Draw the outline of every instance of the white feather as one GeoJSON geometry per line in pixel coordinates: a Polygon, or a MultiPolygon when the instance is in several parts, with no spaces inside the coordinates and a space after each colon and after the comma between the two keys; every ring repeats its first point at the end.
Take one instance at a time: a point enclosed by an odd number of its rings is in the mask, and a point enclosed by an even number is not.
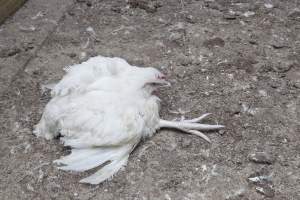
{"type": "Polygon", "coordinates": [[[127,63],[124,59],[118,58],[111,58],[98,56],[89,59],[89,60],[80,64],[69,66],[64,69],[67,73],[59,83],[53,88],[52,92],[52,96],[63,96],[71,93],[78,92],[83,92],[87,86],[104,77],[120,76],[123,73],[129,68],[133,67],[127,63]]]}
{"type": "Polygon", "coordinates": [[[190,120],[185,120],[178,122],[172,122],[160,119],[159,114],[159,99],[153,95],[153,91],[157,88],[157,85],[168,84],[164,79],[164,74],[153,68],[141,68],[129,65],[126,61],[120,58],[110,58],[97,56],[81,64],[70,66],[65,69],[66,74],[59,83],[55,85],[52,91],[52,98],[46,106],[40,121],[35,127],[34,132],[38,137],[43,137],[47,139],[52,139],[60,134],[64,145],[72,147],[72,153],[55,161],[55,163],[64,165],[58,169],[70,171],[86,171],[109,162],[94,174],[80,181],[83,183],[98,184],[112,177],[120,168],[126,164],[130,153],[142,138],[150,137],[155,133],[157,129],[164,127],[169,128],[175,128],[191,134],[195,134],[209,141],[209,138],[199,131],[202,130],[216,130],[224,127],[220,125],[210,125],[197,123],[209,114],[190,120]]]}
{"type": "Polygon", "coordinates": [[[159,102],[157,97],[151,94],[153,89],[146,87],[146,83],[154,80],[156,76],[162,74],[154,68],[140,68],[132,66],[122,59],[118,58],[109,58],[98,56],[78,65],[71,66],[66,69],[67,73],[59,83],[53,88],[52,93],[53,97],[46,106],[40,122],[36,126],[34,132],[37,136],[43,137],[47,139],[51,139],[61,134],[64,145],[73,147],[71,154],[55,161],[56,163],[65,165],[58,169],[76,171],[85,171],[98,166],[108,161],[112,161],[93,175],[81,181],[86,183],[97,184],[107,179],[119,170],[122,166],[126,164],[130,152],[143,137],[151,136],[159,127],[159,102]]]}
{"type": "Polygon", "coordinates": [[[118,159],[113,161],[102,168],[92,175],[88,177],[81,180],[80,181],[81,183],[98,184],[110,178],[124,166],[127,164],[128,159],[129,155],[127,153],[127,155],[118,159]]]}
{"type": "Polygon", "coordinates": [[[124,146],[126,147],[121,146],[123,147],[106,148],[82,149],[72,149],[72,153],[71,154],[54,161],[55,163],[64,165],[66,166],[60,166],[59,169],[66,170],[74,171],[78,171],[80,172],[92,169],[104,163],[109,161],[113,161],[125,156],[123,155],[126,154],[130,152],[131,148],[130,146],[124,146]]]}

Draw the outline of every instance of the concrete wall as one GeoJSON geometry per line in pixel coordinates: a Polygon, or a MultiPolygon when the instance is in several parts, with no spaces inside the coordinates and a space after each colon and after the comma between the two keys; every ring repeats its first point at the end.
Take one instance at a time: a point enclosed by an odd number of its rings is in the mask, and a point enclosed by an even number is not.
{"type": "Polygon", "coordinates": [[[21,7],[26,0],[0,0],[0,24],[4,22],[5,19],[16,11],[17,9],[21,7]]]}

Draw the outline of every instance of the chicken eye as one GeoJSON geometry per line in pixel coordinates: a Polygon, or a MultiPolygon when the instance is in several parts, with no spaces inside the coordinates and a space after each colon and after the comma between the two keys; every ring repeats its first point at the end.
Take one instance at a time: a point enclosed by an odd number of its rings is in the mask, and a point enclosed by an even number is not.
{"type": "Polygon", "coordinates": [[[166,78],[166,76],[162,74],[159,74],[157,75],[156,76],[157,79],[165,80],[166,78]]]}
{"type": "Polygon", "coordinates": [[[149,86],[158,86],[159,84],[160,83],[153,82],[149,84],[151,85],[149,86]]]}

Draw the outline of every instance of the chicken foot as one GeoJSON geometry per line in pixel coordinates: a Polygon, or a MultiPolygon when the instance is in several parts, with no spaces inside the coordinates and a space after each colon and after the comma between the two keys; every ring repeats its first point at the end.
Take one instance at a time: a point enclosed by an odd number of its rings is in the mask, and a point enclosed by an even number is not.
{"type": "Polygon", "coordinates": [[[209,138],[203,133],[200,131],[205,131],[218,130],[223,128],[226,126],[220,125],[213,125],[197,123],[200,122],[208,116],[210,115],[210,113],[206,113],[199,117],[192,119],[178,121],[174,121],[160,120],[160,128],[173,128],[181,131],[187,133],[196,135],[202,138],[208,142],[211,142],[209,138]]]}

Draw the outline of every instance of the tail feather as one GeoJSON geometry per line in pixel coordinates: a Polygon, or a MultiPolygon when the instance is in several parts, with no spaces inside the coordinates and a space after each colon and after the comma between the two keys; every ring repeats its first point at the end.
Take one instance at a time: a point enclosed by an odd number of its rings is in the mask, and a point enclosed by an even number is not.
{"type": "Polygon", "coordinates": [[[104,149],[73,149],[71,154],[53,162],[65,165],[65,166],[58,167],[59,169],[67,171],[76,171],[80,172],[88,170],[96,167],[108,161],[112,158],[112,156],[109,150],[104,149]]]}
{"type": "Polygon", "coordinates": [[[116,173],[124,166],[128,163],[127,162],[129,155],[125,155],[125,156],[119,159],[113,161],[102,168],[92,175],[88,177],[81,180],[80,179],[80,183],[98,184],[110,178],[116,173]]]}
{"type": "Polygon", "coordinates": [[[108,161],[112,162],[103,167],[94,174],[88,177],[81,180],[80,182],[85,183],[96,184],[100,183],[109,178],[113,176],[122,166],[126,165],[132,146],[124,146],[122,147],[101,148],[85,149],[72,149],[72,153],[59,159],[54,161],[53,163],[65,165],[57,167],[62,170],[69,171],[75,171],[80,172],[89,170],[101,165],[108,161]]]}

